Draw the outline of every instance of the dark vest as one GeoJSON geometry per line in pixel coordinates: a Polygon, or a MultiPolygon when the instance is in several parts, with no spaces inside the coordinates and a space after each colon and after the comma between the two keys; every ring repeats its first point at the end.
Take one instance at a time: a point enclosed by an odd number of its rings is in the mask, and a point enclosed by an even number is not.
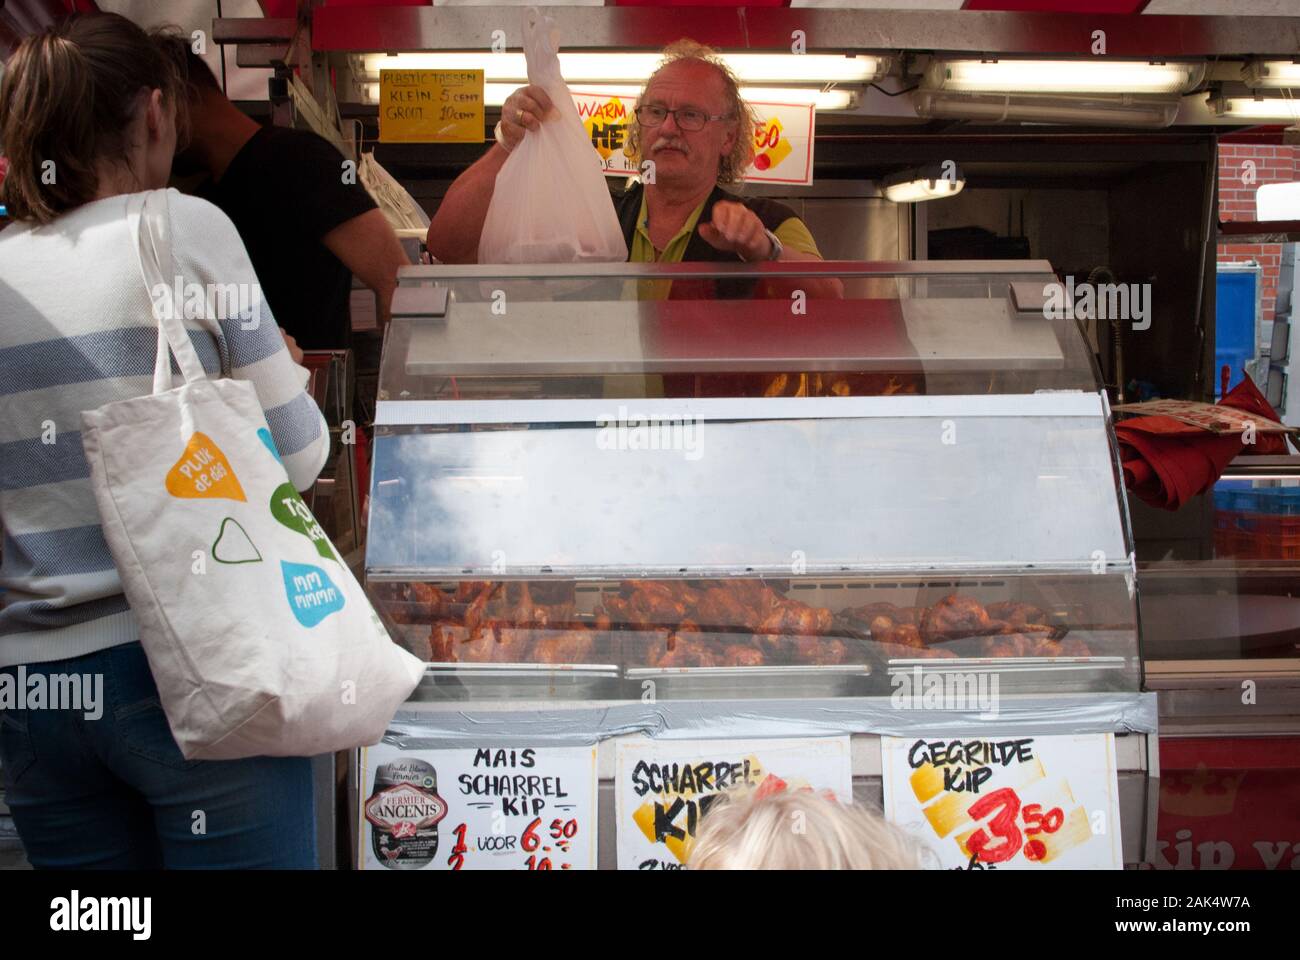
{"type": "MultiPolygon", "coordinates": [[[[713,204],[723,200],[741,203],[757,215],[765,228],[774,232],[781,223],[796,216],[794,210],[780,202],[764,198],[746,198],[725,191],[716,185],[705,202],[696,224],[711,222],[713,204]]],[[[687,294],[692,298],[713,296],[723,298],[747,298],[752,296],[753,280],[706,281],[673,282],[673,298],[687,294]]],[[[630,256],[644,189],[642,184],[638,183],[628,189],[616,202],[617,215],[630,256]]],[[[743,262],[735,252],[719,250],[705,241],[695,228],[690,237],[682,258],[682,262],[743,262]]]]}

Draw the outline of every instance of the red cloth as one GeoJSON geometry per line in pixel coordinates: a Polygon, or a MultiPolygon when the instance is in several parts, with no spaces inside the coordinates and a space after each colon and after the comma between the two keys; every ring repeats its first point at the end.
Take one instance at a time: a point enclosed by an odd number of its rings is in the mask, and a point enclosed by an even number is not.
{"type": "MultiPolygon", "coordinates": [[[[1279,419],[1278,414],[1259,390],[1248,375],[1243,375],[1243,380],[1220,400],[1220,404],[1256,414],[1275,421],[1279,419]]],[[[1242,453],[1246,455],[1284,455],[1288,453],[1285,434],[1257,434],[1255,444],[1243,446],[1242,453]]]]}
{"type": "MultiPolygon", "coordinates": [[[[1165,416],[1134,417],[1116,424],[1116,430],[1126,487],[1144,502],[1163,509],[1176,510],[1192,497],[1205,492],[1217,481],[1230,461],[1248,449],[1239,433],[1219,435],[1165,416]]],[[[1249,377],[1222,398],[1219,405],[1254,413],[1273,419],[1278,416],[1249,378],[1249,377]]],[[[1247,451],[1253,454],[1285,452],[1285,442],[1280,434],[1257,434],[1257,442],[1247,451]]]]}

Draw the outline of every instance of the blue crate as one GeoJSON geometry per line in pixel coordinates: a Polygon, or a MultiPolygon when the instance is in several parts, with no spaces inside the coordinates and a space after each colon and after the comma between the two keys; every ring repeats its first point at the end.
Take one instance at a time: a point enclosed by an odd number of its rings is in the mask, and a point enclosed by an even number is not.
{"type": "Polygon", "coordinates": [[[1216,510],[1243,513],[1267,514],[1277,516],[1300,516],[1300,486],[1280,487],[1254,487],[1251,480],[1229,480],[1217,482],[1213,492],[1213,502],[1216,510]]]}
{"type": "Polygon", "coordinates": [[[1230,389],[1242,381],[1245,364],[1256,357],[1256,319],[1258,271],[1229,270],[1217,272],[1215,334],[1215,369],[1213,379],[1216,398],[1221,396],[1220,370],[1226,363],[1231,369],[1230,389]]]}

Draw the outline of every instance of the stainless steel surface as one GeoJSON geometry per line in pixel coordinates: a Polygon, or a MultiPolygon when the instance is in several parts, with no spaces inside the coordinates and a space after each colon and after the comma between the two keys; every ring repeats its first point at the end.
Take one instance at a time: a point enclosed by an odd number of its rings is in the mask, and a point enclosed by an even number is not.
{"type": "MultiPolygon", "coordinates": [[[[1108,57],[1140,59],[1258,54],[1291,57],[1300,46],[1300,17],[1154,16],[1141,19],[1118,15],[965,11],[856,10],[761,8],[676,8],[670,18],[652,7],[550,7],[566,48],[655,50],[685,35],[722,49],[790,51],[792,30],[804,30],[808,51],[964,51],[989,55],[1023,53],[1093,56],[1093,30],[1105,30],[1108,57]]],[[[314,10],[313,44],[316,49],[342,52],[485,49],[494,30],[503,30],[510,49],[521,46],[521,19],[518,7],[414,7],[356,8],[328,6],[314,10]]]]}
{"type": "Polygon", "coordinates": [[[772,697],[818,698],[863,695],[869,692],[870,664],[860,663],[845,665],[816,665],[664,668],[630,667],[625,670],[625,677],[636,689],[630,692],[638,697],[649,693],[660,699],[734,699],[772,697]]]}
{"type": "Polygon", "coordinates": [[[1157,692],[1162,736],[1174,738],[1195,737],[1259,737],[1300,735],[1300,659],[1276,659],[1272,660],[1217,660],[1149,661],[1146,665],[1146,688],[1157,692]]]}
{"type": "MultiPolygon", "coordinates": [[[[615,405],[622,404],[629,419],[713,421],[740,420],[797,420],[910,417],[966,418],[971,417],[1020,418],[1026,414],[1020,395],[988,394],[970,395],[938,394],[841,397],[728,397],[607,399],[583,398],[437,401],[433,400],[380,400],[377,404],[375,423],[380,426],[461,426],[483,424],[560,424],[599,425],[621,416],[615,405]]],[[[1035,393],[1032,403],[1034,417],[1104,417],[1103,396],[1077,391],[1035,393]]]]}
{"type": "Polygon", "coordinates": [[[367,571],[406,570],[455,578],[515,576],[620,577],[654,571],[703,577],[719,571],[787,576],[797,559],[810,572],[1037,568],[1045,564],[1087,571],[1097,550],[1113,562],[1126,557],[1103,419],[1035,417],[1036,394],[1022,397],[1023,419],[969,417],[958,422],[959,442],[943,445],[944,421],[925,417],[694,424],[675,449],[601,450],[601,428],[525,429],[390,435],[376,443],[367,571]]]}
{"type": "MultiPolygon", "coordinates": [[[[898,300],[907,340],[883,341],[872,327],[863,324],[854,342],[821,343],[794,325],[779,340],[769,336],[761,343],[728,343],[726,356],[716,352],[717,343],[701,336],[695,347],[677,340],[664,344],[657,335],[662,323],[656,304],[630,301],[515,303],[504,317],[493,303],[458,302],[450,306],[445,324],[418,324],[412,327],[406,370],[414,376],[458,375],[499,376],[581,374],[821,371],[869,372],[922,370],[934,372],[1060,368],[1065,362],[1053,325],[1041,316],[1014,315],[1005,300],[945,299],[937,298],[898,300]],[[526,311],[525,323],[517,318],[520,310],[526,311]]],[[[714,303],[713,319],[740,319],[753,308],[746,300],[714,303]]],[[[806,326],[817,323],[819,303],[809,302],[806,326]]],[[[410,292],[402,300],[403,311],[417,312],[410,292]]]]}
{"type": "Polygon", "coordinates": [[[1245,478],[1254,479],[1300,479],[1300,455],[1277,455],[1275,456],[1239,456],[1230,462],[1222,475],[1223,479],[1245,478]]]}
{"type": "Polygon", "coordinates": [[[293,36],[297,28],[297,20],[292,17],[277,18],[255,17],[246,18],[228,17],[222,18],[212,18],[212,40],[218,44],[247,43],[287,43],[293,36]]]}
{"type": "Polygon", "coordinates": [[[526,664],[428,664],[424,677],[410,698],[411,702],[448,701],[507,701],[523,699],[552,698],[588,701],[616,698],[622,693],[618,666],[614,665],[526,664]]]}
{"type": "Polygon", "coordinates": [[[936,660],[928,658],[890,658],[889,663],[889,674],[905,672],[919,666],[928,672],[940,674],[968,672],[995,671],[1003,675],[1022,673],[1036,674],[1051,673],[1085,673],[1121,670],[1126,666],[1124,657],[1075,657],[1061,656],[1048,659],[1007,657],[994,658],[978,657],[959,657],[936,660]]]}
{"type": "Polygon", "coordinates": [[[391,307],[391,316],[395,318],[419,316],[430,317],[444,317],[448,308],[448,288],[423,285],[401,284],[394,292],[391,307]]]}
{"type": "Polygon", "coordinates": [[[1034,692],[1050,690],[1060,693],[1087,693],[1111,689],[1121,689],[1131,682],[1128,673],[1129,663],[1124,656],[1098,656],[1092,657],[1019,658],[985,658],[963,657],[936,659],[891,658],[888,662],[889,677],[904,676],[919,668],[927,674],[959,674],[964,677],[974,677],[980,674],[996,677],[996,695],[1034,692]]]}
{"type": "Polygon", "coordinates": [[[454,280],[536,280],[584,278],[602,278],[646,280],[684,278],[778,278],[818,276],[879,278],[885,276],[927,277],[1000,277],[1021,276],[1026,280],[1044,279],[1051,281],[1056,276],[1048,260],[1023,260],[869,261],[790,261],[734,264],[697,262],[671,263],[497,264],[478,265],[423,264],[398,267],[398,282],[446,282],[454,280]]]}

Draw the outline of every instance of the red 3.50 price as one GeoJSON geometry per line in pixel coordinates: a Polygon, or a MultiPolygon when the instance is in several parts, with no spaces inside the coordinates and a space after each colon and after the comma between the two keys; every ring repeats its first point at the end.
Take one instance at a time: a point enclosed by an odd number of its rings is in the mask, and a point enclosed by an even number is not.
{"type": "Polygon", "coordinates": [[[967,849],[982,862],[994,864],[1008,861],[1023,849],[1026,860],[1037,861],[1043,859],[1047,852],[1046,844],[1034,835],[1042,833],[1051,834],[1059,830],[1064,821],[1064,812],[1057,806],[1043,813],[1041,804],[1023,805],[1013,788],[1002,788],[983,796],[968,807],[967,812],[972,819],[978,821],[993,814],[986,824],[978,828],[967,840],[967,849]]]}

